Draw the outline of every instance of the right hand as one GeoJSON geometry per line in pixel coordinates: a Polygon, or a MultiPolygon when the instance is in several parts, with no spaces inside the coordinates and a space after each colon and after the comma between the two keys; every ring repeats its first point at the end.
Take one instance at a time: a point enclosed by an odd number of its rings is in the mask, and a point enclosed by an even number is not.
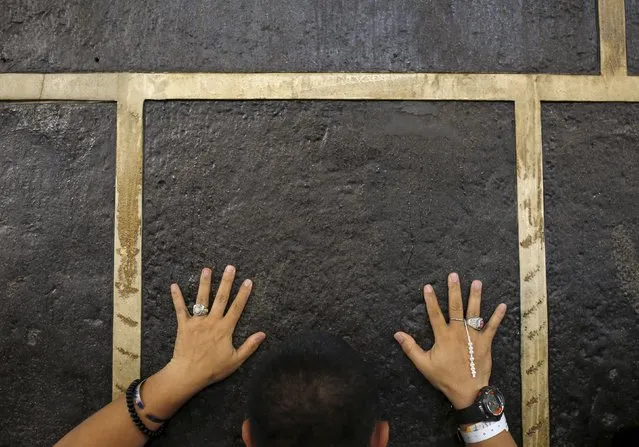
{"type": "MultiPolygon", "coordinates": [[[[506,305],[502,303],[496,309],[483,330],[478,331],[470,327],[468,329],[474,348],[474,355],[477,374],[475,378],[471,377],[467,337],[463,321],[452,320],[447,324],[439,305],[434,290],[430,285],[425,285],[424,292],[427,312],[434,334],[435,343],[430,350],[424,351],[411,336],[401,331],[396,333],[395,337],[408,357],[432,385],[444,393],[456,409],[462,409],[472,405],[480,389],[488,385],[492,369],[491,346],[497,330],[506,313],[506,305]]],[[[459,279],[457,273],[451,273],[448,278],[449,296],[449,318],[464,318],[464,310],[459,279]]],[[[481,290],[482,283],[476,280],[472,282],[466,318],[480,317],[481,290]]]]}

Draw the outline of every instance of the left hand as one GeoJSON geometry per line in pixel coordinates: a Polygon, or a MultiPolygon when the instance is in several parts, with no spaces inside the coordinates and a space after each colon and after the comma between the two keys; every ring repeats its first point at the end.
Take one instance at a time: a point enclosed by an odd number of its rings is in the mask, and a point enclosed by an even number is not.
{"type": "MultiPolygon", "coordinates": [[[[173,356],[164,372],[171,372],[173,377],[179,380],[188,394],[194,394],[206,387],[227,377],[237,370],[258,348],[266,336],[263,332],[254,333],[237,349],[233,346],[232,335],[249,297],[253,282],[248,279],[243,282],[235,298],[225,315],[225,311],[235,276],[235,268],[227,265],[208,316],[191,316],[186,305],[178,284],[171,284],[171,292],[178,323],[177,336],[173,356]]],[[[202,270],[196,302],[209,308],[209,299],[212,271],[208,267],[202,270]]]]}
{"type": "MultiPolygon", "coordinates": [[[[235,299],[225,314],[227,304],[235,275],[235,268],[227,265],[209,315],[191,317],[177,283],[171,285],[171,293],[177,316],[178,328],[173,358],[164,368],[148,378],[140,389],[144,405],[135,409],[143,424],[150,430],[158,430],[161,425],[155,418],[167,420],[192,397],[208,385],[223,379],[239,368],[246,359],[256,351],[266,336],[263,332],[254,333],[236,350],[232,343],[232,335],[249,297],[252,285],[250,280],[244,281],[235,299]]],[[[148,439],[135,426],[129,417],[124,396],[120,396],[67,434],[56,446],[136,446],[146,445],[148,439]]],[[[196,301],[208,308],[212,269],[206,268],[202,272],[196,301]]]]}

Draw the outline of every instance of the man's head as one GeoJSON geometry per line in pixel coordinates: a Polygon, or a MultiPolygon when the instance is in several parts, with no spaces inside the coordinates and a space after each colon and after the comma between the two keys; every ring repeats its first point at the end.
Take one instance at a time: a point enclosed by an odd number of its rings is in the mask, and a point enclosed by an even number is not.
{"type": "Polygon", "coordinates": [[[388,440],[388,423],[379,421],[380,413],[378,391],[373,379],[361,357],[342,338],[322,333],[316,333],[293,338],[261,365],[253,376],[249,392],[248,419],[243,426],[243,439],[248,447],[354,447],[385,446],[388,440]]]}

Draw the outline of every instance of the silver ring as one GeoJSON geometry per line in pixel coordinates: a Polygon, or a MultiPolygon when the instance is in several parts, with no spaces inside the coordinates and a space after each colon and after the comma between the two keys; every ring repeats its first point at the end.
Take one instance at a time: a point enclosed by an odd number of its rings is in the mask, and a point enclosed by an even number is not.
{"type": "Polygon", "coordinates": [[[449,320],[452,321],[458,321],[462,322],[465,320],[462,318],[458,318],[450,317],[449,320]]]}
{"type": "Polygon", "coordinates": [[[472,328],[478,331],[482,330],[485,324],[484,319],[481,317],[473,317],[467,319],[467,324],[472,328]]]}
{"type": "Polygon", "coordinates": [[[209,310],[207,307],[202,304],[196,303],[193,307],[193,315],[196,316],[205,316],[208,314],[209,310]]]}

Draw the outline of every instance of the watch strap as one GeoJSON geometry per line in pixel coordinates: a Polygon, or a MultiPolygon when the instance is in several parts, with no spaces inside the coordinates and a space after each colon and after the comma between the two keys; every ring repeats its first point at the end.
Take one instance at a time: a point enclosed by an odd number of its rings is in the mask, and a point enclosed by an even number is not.
{"type": "MultiPolygon", "coordinates": [[[[482,409],[482,405],[480,401],[476,400],[472,405],[463,409],[455,411],[455,415],[456,421],[458,425],[473,424],[481,422],[490,422],[491,418],[486,415],[482,409]]],[[[492,418],[493,420],[496,418],[492,418]]]]}
{"type": "Polygon", "coordinates": [[[463,428],[458,429],[459,433],[466,444],[470,444],[482,442],[495,436],[504,431],[509,431],[509,430],[505,414],[502,414],[499,420],[495,421],[477,423],[463,428]]]}

